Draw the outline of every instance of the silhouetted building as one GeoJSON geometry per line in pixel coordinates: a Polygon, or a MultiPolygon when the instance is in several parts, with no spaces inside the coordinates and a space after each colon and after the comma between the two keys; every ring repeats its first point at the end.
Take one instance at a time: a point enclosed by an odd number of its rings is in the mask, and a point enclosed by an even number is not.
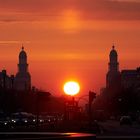
{"type": "Polygon", "coordinates": [[[140,68],[135,69],[137,70],[122,70],[121,75],[121,81],[122,87],[126,89],[127,88],[129,88],[134,87],[132,88],[140,87],[140,68]]]}
{"type": "Polygon", "coordinates": [[[119,67],[118,56],[117,51],[116,51],[114,46],[113,46],[109,56],[109,62],[108,66],[109,64],[108,72],[106,78],[106,87],[109,88],[118,88],[120,85],[120,80],[121,80],[120,76],[119,67]]]}
{"type": "Polygon", "coordinates": [[[19,55],[19,58],[18,71],[15,77],[15,79],[14,86],[16,90],[24,91],[25,90],[30,90],[31,88],[31,77],[29,72],[28,71],[27,56],[26,52],[24,51],[24,47],[22,47],[22,49],[19,55]]]}
{"type": "Polygon", "coordinates": [[[13,76],[10,77],[9,74],[8,76],[6,70],[2,70],[2,72],[0,72],[0,88],[3,89],[11,89],[13,85],[12,80],[12,78],[13,76]]]}
{"type": "Polygon", "coordinates": [[[133,88],[140,87],[140,68],[129,70],[125,69],[127,70],[122,70],[120,74],[119,67],[118,56],[117,51],[116,51],[114,46],[113,46],[109,56],[110,61],[109,64],[109,68],[106,78],[106,87],[109,88],[116,90],[114,89],[120,89],[122,87],[124,89],[129,88],[133,88]]]}

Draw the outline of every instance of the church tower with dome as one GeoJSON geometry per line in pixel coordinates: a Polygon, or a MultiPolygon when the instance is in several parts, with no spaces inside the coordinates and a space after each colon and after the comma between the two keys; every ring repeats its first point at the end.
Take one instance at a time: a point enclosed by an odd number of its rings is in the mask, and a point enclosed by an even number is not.
{"type": "Polygon", "coordinates": [[[121,75],[119,69],[118,55],[116,49],[115,51],[115,47],[113,44],[112,49],[109,56],[109,62],[108,66],[109,64],[108,72],[106,78],[106,87],[109,88],[118,88],[120,85],[121,75]]]}
{"type": "Polygon", "coordinates": [[[14,81],[15,85],[15,89],[21,91],[30,90],[31,88],[31,77],[29,72],[28,71],[27,55],[25,51],[24,52],[24,48],[22,45],[22,49],[19,55],[19,58],[18,71],[15,78],[15,83],[14,81]]]}

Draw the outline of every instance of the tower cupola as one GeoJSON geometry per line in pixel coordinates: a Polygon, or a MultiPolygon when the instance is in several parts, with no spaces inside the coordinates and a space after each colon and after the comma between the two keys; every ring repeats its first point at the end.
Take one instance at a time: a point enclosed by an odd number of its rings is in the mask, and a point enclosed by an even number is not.
{"type": "Polygon", "coordinates": [[[110,52],[109,59],[110,59],[109,66],[109,71],[119,71],[119,67],[118,58],[117,50],[116,52],[115,47],[113,44],[112,49],[110,52]]]}
{"type": "Polygon", "coordinates": [[[120,74],[119,69],[118,54],[116,50],[115,51],[115,47],[113,44],[112,49],[113,50],[111,50],[109,55],[108,72],[106,78],[106,83],[107,87],[114,87],[112,88],[116,87],[119,87],[120,85],[120,74]]]}
{"type": "Polygon", "coordinates": [[[30,90],[31,86],[31,77],[29,72],[28,71],[27,55],[25,51],[23,45],[22,48],[19,54],[19,60],[18,67],[18,71],[16,75],[15,81],[15,85],[18,91],[19,90],[30,90]]]}

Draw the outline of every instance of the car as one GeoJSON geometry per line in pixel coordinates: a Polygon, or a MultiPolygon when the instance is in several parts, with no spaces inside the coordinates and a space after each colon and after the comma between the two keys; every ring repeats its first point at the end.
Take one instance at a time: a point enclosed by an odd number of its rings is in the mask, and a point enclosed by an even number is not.
{"type": "Polygon", "coordinates": [[[9,127],[10,123],[10,120],[7,116],[6,118],[0,118],[0,128],[5,128],[9,127]]]}
{"type": "Polygon", "coordinates": [[[13,113],[11,117],[11,123],[14,125],[32,125],[36,123],[36,119],[35,116],[29,113],[23,112],[19,112],[17,113],[13,113]]]}
{"type": "Polygon", "coordinates": [[[132,120],[130,116],[122,116],[120,119],[120,125],[132,125],[132,120]]]}
{"type": "Polygon", "coordinates": [[[8,115],[3,112],[0,112],[0,128],[5,128],[9,127],[10,122],[10,118],[7,116],[8,115]]]}

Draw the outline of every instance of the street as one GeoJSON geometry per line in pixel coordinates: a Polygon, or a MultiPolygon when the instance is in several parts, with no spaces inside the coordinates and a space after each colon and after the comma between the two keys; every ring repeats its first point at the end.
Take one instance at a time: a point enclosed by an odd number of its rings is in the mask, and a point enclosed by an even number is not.
{"type": "Polygon", "coordinates": [[[68,139],[72,140],[74,139],[75,140],[92,140],[96,139],[96,135],[92,134],[84,133],[60,133],[44,132],[0,132],[0,139],[4,139],[15,140],[15,139],[20,140],[46,140],[52,139],[63,140],[70,140],[68,139]]]}
{"type": "Polygon", "coordinates": [[[130,125],[123,125],[121,126],[119,121],[107,121],[105,122],[100,122],[99,124],[101,128],[102,131],[101,134],[98,135],[103,136],[140,136],[140,125],[139,125],[135,123],[134,122],[132,126],[130,125]]]}

